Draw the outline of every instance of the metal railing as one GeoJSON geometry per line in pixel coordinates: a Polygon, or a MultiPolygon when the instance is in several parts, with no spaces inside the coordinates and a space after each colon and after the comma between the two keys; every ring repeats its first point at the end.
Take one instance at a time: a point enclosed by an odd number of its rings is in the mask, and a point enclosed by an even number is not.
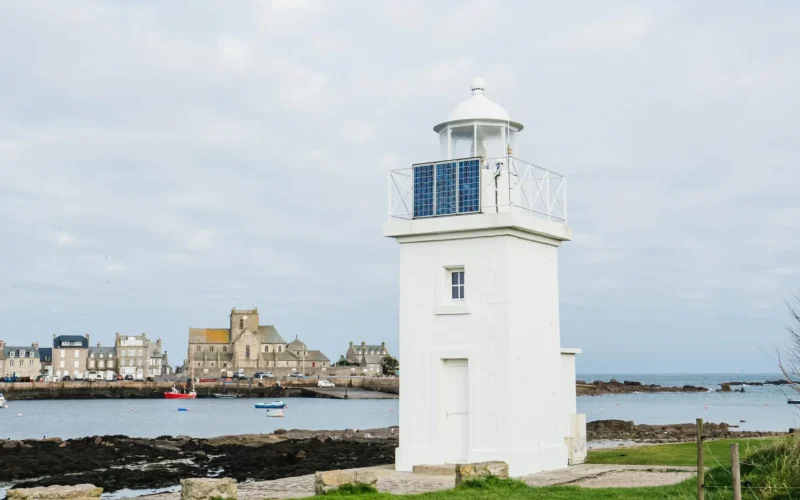
{"type": "MultiPolygon", "coordinates": [[[[481,159],[480,196],[480,213],[496,213],[514,211],[555,222],[567,224],[567,182],[563,175],[513,156],[504,156],[481,159]]],[[[389,219],[414,219],[414,166],[390,170],[388,181],[389,196],[388,201],[389,219]]],[[[429,162],[433,164],[441,162],[429,162]]]]}

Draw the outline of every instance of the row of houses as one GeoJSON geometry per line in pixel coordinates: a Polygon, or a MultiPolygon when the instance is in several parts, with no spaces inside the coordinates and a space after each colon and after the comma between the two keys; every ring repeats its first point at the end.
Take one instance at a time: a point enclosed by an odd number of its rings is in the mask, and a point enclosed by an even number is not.
{"type": "Polygon", "coordinates": [[[125,335],[117,333],[114,346],[90,345],[90,335],[53,335],[52,347],[41,347],[37,341],[28,346],[11,346],[0,340],[0,377],[30,378],[34,379],[40,375],[62,378],[67,377],[78,380],[111,380],[121,376],[130,376],[138,380],[171,374],[167,353],[162,348],[161,339],[150,341],[145,334],[137,335],[125,335]]]}

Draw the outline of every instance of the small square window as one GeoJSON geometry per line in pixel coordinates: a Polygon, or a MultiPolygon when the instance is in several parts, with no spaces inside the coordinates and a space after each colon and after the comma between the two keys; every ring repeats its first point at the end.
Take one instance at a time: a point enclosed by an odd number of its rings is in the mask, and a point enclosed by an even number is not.
{"type": "Polygon", "coordinates": [[[463,300],[465,297],[465,273],[463,267],[458,269],[451,269],[450,272],[451,299],[456,300],[463,300]]]}

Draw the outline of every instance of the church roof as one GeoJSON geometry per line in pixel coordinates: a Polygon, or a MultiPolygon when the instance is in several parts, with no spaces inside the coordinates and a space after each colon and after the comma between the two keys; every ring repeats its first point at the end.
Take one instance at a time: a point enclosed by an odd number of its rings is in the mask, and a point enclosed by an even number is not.
{"type": "Polygon", "coordinates": [[[284,351],[282,352],[277,352],[261,353],[262,359],[269,361],[296,361],[300,358],[289,352],[284,351]]]}
{"type": "Polygon", "coordinates": [[[189,335],[189,343],[230,344],[230,329],[208,328],[190,328],[189,335]]]}
{"type": "Polygon", "coordinates": [[[262,344],[285,344],[284,340],[273,325],[260,325],[259,328],[260,339],[262,344]]]}
{"type": "Polygon", "coordinates": [[[302,351],[307,350],[307,347],[305,343],[296,338],[296,339],[291,342],[287,345],[287,350],[294,351],[302,351]]]}
{"type": "Polygon", "coordinates": [[[307,354],[305,356],[305,361],[330,361],[329,358],[319,351],[307,351],[307,354]]]}

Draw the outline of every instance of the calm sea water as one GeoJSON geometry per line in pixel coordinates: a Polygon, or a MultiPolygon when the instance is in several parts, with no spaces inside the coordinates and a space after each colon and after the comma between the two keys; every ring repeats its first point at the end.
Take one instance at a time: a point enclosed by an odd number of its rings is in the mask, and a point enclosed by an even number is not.
{"type": "MultiPolygon", "coordinates": [[[[0,438],[22,439],[49,436],[72,438],[96,435],[119,434],[138,437],[185,434],[197,437],[210,437],[229,434],[268,433],[278,428],[318,430],[355,428],[362,429],[398,425],[398,400],[342,400],[285,398],[289,406],[284,418],[266,418],[263,410],[256,410],[253,406],[259,399],[216,400],[204,399],[191,401],[157,400],[10,401],[8,409],[0,410],[0,438]],[[178,412],[180,407],[191,411],[178,412]]],[[[759,387],[745,387],[745,393],[690,393],[630,394],[614,396],[587,396],[578,398],[578,411],[587,414],[587,420],[610,419],[632,420],[637,423],[660,424],[691,422],[699,416],[710,422],[724,422],[739,425],[742,430],[787,430],[792,427],[800,427],[800,417],[796,408],[785,403],[790,390],[785,387],[767,386],[759,387]]],[[[735,380],[759,381],[780,379],[776,374],[653,375],[633,374],[603,375],[581,374],[578,378],[587,381],[617,379],[672,386],[689,384],[717,389],[719,383],[735,380]]]]}

